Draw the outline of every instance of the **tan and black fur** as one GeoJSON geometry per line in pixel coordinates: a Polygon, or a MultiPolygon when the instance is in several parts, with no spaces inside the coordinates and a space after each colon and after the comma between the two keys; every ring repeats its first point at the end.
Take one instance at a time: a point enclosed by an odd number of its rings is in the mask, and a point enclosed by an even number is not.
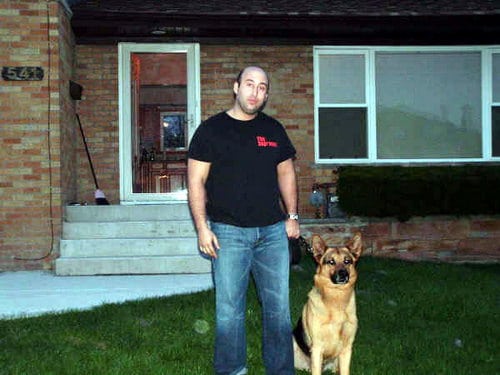
{"type": "Polygon", "coordinates": [[[294,331],[294,362],[297,369],[308,370],[314,375],[321,375],[323,369],[331,369],[333,373],[337,371],[341,375],[349,375],[352,348],[358,325],[355,296],[355,285],[357,278],[356,264],[362,252],[362,241],[361,234],[357,233],[346,246],[328,247],[319,235],[312,236],[312,249],[313,255],[318,265],[314,279],[314,286],[308,295],[308,300],[303,309],[301,317],[294,331]]]}

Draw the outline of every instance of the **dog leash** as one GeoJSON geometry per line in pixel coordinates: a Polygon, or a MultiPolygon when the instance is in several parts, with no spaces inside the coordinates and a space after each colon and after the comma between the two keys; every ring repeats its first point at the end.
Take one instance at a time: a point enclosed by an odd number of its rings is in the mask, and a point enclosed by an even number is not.
{"type": "Polygon", "coordinates": [[[304,248],[305,248],[307,252],[312,253],[313,253],[312,246],[301,236],[300,235],[298,239],[299,243],[299,247],[304,248]]]}

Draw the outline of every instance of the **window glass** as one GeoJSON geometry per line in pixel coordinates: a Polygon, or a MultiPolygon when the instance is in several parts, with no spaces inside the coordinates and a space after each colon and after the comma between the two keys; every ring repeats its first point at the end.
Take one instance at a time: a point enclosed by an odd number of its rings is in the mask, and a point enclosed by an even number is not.
{"type": "Polygon", "coordinates": [[[319,60],[320,79],[319,80],[319,95],[321,104],[343,104],[350,103],[365,104],[365,59],[364,55],[348,55],[340,54],[338,55],[320,55],[319,60]]]}
{"type": "Polygon", "coordinates": [[[330,159],[337,158],[367,158],[367,133],[366,108],[319,108],[319,153],[320,158],[330,159]]]}
{"type": "Polygon", "coordinates": [[[500,157],[500,106],[497,106],[492,108],[492,153],[494,157],[500,157]]]}
{"type": "Polygon", "coordinates": [[[500,53],[496,53],[498,54],[493,54],[493,64],[492,68],[493,78],[493,102],[500,103],[500,53]]]}
{"type": "Polygon", "coordinates": [[[161,150],[184,150],[187,148],[186,135],[186,128],[185,113],[169,112],[161,112],[161,124],[162,146],[161,150]]]}
{"type": "Polygon", "coordinates": [[[481,132],[481,60],[479,52],[384,52],[376,54],[375,66],[377,155],[379,159],[421,159],[444,158],[470,158],[482,156],[481,132]]]}

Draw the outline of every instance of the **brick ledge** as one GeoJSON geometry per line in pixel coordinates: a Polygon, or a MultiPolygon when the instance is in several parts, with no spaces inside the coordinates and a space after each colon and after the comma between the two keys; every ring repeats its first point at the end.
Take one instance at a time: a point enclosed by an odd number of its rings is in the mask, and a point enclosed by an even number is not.
{"type": "Polygon", "coordinates": [[[357,231],[362,231],[366,255],[395,258],[413,261],[428,261],[462,263],[500,263],[500,215],[492,216],[469,216],[465,217],[443,216],[416,217],[404,222],[400,222],[395,218],[348,217],[344,218],[312,219],[301,220],[301,228],[304,237],[308,238],[314,233],[320,233],[329,244],[336,245],[344,243],[357,231]]]}

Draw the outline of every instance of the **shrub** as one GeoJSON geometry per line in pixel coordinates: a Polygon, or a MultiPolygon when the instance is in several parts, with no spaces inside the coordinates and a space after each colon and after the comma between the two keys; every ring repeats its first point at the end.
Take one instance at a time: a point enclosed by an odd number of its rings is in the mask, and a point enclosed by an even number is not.
{"type": "Polygon", "coordinates": [[[349,215],[383,217],[394,216],[403,221],[407,220],[413,216],[442,215],[459,215],[500,214],[500,165],[494,165],[482,166],[462,165],[460,166],[414,166],[410,167],[398,166],[344,166],[339,169],[339,178],[337,188],[340,208],[349,215]]]}

